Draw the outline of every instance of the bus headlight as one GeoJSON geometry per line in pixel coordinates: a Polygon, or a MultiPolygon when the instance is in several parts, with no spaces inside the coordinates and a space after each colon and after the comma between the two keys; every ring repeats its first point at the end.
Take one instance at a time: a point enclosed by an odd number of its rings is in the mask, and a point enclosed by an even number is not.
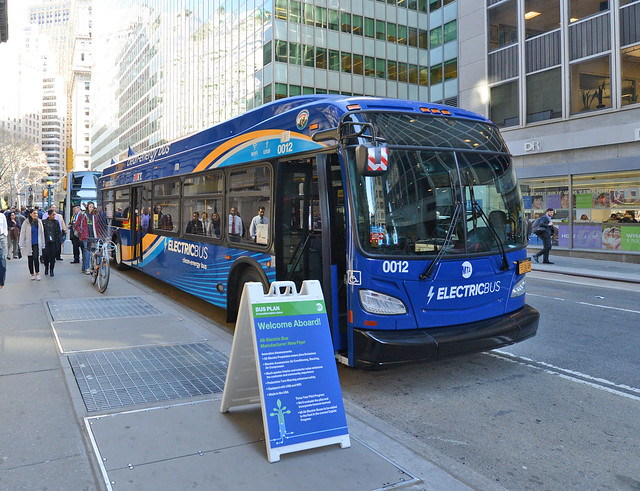
{"type": "Polygon", "coordinates": [[[518,281],[512,290],[511,294],[511,298],[514,298],[519,297],[525,294],[526,290],[526,277],[524,277],[518,281]]]}
{"type": "Polygon", "coordinates": [[[406,307],[400,299],[374,291],[364,289],[359,291],[359,295],[361,306],[366,312],[374,314],[387,315],[400,315],[408,313],[406,307]]]}

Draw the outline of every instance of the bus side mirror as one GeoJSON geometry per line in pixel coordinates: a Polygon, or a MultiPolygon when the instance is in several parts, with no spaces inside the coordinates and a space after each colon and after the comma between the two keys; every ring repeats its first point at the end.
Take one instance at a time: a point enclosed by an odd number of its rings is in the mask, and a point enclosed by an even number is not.
{"type": "Polygon", "coordinates": [[[379,176],[385,174],[388,169],[387,160],[388,162],[388,151],[387,147],[375,146],[368,143],[358,145],[355,149],[356,164],[359,174],[366,176],[379,176]]]}

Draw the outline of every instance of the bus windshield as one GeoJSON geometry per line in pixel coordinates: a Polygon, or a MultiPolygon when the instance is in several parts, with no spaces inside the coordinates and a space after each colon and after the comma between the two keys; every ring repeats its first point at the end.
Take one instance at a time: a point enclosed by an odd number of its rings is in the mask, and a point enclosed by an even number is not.
{"type": "MultiPolygon", "coordinates": [[[[402,114],[391,125],[386,125],[382,132],[376,126],[376,133],[384,138],[388,146],[388,172],[377,177],[362,176],[357,173],[353,147],[347,148],[346,157],[350,171],[358,238],[364,252],[374,255],[428,256],[437,254],[444,246],[446,254],[463,255],[495,253],[524,247],[526,243],[521,196],[514,169],[497,130],[488,124],[456,120],[456,132],[445,139],[428,125],[430,120],[446,128],[441,118],[414,118],[402,129],[402,114]],[[478,151],[469,141],[479,136],[483,139],[483,151],[478,151]],[[457,219],[451,223],[457,204],[462,207],[457,219]],[[445,241],[449,228],[453,228],[451,240],[445,241]],[[417,127],[414,123],[416,119],[424,120],[417,127]],[[425,141],[433,148],[425,149],[425,141]]],[[[361,116],[372,122],[377,119],[367,112],[361,116]]],[[[385,121],[391,120],[387,112],[385,121]]]]}

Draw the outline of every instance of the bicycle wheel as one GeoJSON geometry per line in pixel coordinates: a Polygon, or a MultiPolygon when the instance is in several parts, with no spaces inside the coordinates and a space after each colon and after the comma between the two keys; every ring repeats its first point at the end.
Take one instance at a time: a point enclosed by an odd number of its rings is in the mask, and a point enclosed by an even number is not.
{"type": "Polygon", "coordinates": [[[108,285],[109,280],[110,276],[110,269],[109,260],[106,256],[102,256],[101,259],[99,268],[97,276],[98,284],[98,291],[103,294],[108,285]]]}
{"type": "Polygon", "coordinates": [[[98,274],[97,265],[98,252],[92,252],[90,258],[90,273],[92,281],[92,284],[96,284],[98,274]]]}

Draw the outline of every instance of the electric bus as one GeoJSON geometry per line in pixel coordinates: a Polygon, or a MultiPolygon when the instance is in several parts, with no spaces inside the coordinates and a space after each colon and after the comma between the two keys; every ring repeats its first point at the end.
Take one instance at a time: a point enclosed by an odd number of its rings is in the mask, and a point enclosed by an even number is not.
{"type": "Polygon", "coordinates": [[[525,303],[526,273],[530,270],[522,198],[510,154],[496,126],[483,117],[459,108],[406,100],[336,95],[309,95],[277,100],[210,128],[130,157],[105,169],[99,181],[99,209],[117,246],[113,257],[119,268],[134,267],[226,310],[229,322],[235,320],[244,283],[261,282],[266,292],[274,280],[293,280],[299,287],[305,279],[318,279],[323,287],[336,359],[352,367],[375,368],[488,350],[519,342],[536,334],[540,314],[525,303]]]}

